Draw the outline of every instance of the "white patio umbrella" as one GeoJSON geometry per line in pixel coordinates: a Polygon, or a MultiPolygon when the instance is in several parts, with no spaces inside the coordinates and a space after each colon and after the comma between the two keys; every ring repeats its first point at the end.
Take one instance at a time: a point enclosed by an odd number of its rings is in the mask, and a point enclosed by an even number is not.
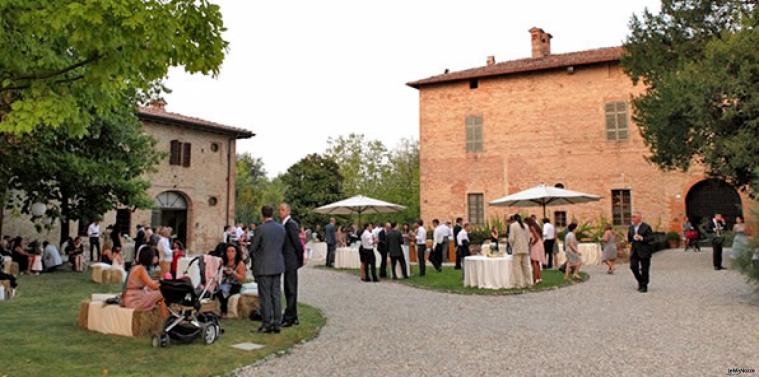
{"type": "Polygon", "coordinates": [[[334,215],[350,215],[357,214],[359,217],[359,223],[362,214],[396,213],[405,210],[406,207],[399,205],[371,198],[359,195],[333,203],[314,209],[315,213],[334,215]]]}
{"type": "Polygon", "coordinates": [[[489,204],[493,206],[507,206],[524,207],[543,206],[543,216],[546,217],[546,206],[557,205],[577,204],[601,200],[600,196],[543,185],[540,185],[535,187],[491,201],[489,204]]]}

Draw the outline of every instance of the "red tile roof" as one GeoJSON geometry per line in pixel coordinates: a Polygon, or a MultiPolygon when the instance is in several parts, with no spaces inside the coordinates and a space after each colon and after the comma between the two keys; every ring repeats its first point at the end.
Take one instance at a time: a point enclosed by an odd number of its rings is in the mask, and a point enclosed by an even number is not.
{"type": "Polygon", "coordinates": [[[225,125],[198,118],[170,112],[155,107],[149,106],[139,108],[137,114],[140,119],[144,121],[149,121],[194,129],[207,132],[224,134],[235,137],[237,139],[245,139],[255,136],[255,133],[245,129],[225,125]]]}
{"type": "Polygon", "coordinates": [[[478,78],[498,76],[520,73],[539,71],[567,67],[617,61],[622,57],[623,47],[609,47],[562,54],[555,54],[537,58],[518,59],[470,69],[438,75],[407,83],[407,85],[418,89],[426,85],[443,83],[478,78]]]}

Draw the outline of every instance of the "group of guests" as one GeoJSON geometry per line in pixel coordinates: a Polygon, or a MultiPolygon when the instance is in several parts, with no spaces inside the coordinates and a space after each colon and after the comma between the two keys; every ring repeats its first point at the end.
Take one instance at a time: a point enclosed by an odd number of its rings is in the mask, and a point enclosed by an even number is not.
{"type": "MultiPolygon", "coordinates": [[[[700,241],[704,238],[712,245],[713,255],[712,261],[714,269],[718,271],[724,269],[722,264],[723,256],[723,249],[726,238],[725,236],[729,228],[723,215],[717,212],[711,219],[705,220],[696,228],[689,218],[685,216],[681,229],[681,235],[686,253],[690,249],[696,252],[700,252],[700,241]]],[[[742,216],[736,216],[732,229],[733,234],[732,255],[733,259],[737,258],[738,254],[748,246],[748,240],[744,220],[742,216]]]]}

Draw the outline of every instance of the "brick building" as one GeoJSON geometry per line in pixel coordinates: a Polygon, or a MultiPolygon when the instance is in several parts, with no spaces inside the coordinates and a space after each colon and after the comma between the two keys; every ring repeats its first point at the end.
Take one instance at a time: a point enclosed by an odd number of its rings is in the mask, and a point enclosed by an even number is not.
{"type": "MultiPolygon", "coordinates": [[[[602,196],[601,202],[562,207],[549,207],[549,216],[561,225],[571,220],[590,221],[603,217],[619,225],[629,223],[632,211],[641,211],[646,222],[661,230],[678,229],[684,215],[702,219],[716,212],[725,213],[731,223],[737,215],[749,214],[748,199],[724,182],[705,178],[703,168],[695,167],[686,173],[661,171],[644,159],[650,154],[632,119],[630,99],[644,90],[642,86],[635,86],[622,69],[619,61],[624,49],[615,47],[559,54],[551,54],[551,35],[538,28],[531,29],[532,57],[498,63],[490,55],[485,66],[437,75],[407,84],[419,91],[420,134],[421,214],[424,219],[461,217],[477,225],[520,209],[490,207],[487,202],[543,183],[602,196]]],[[[542,216],[542,210],[530,209],[532,213],[542,216]]]]}
{"type": "MultiPolygon", "coordinates": [[[[144,131],[159,140],[155,148],[165,153],[166,157],[147,178],[151,184],[147,194],[156,199],[154,209],[132,211],[123,207],[104,214],[101,227],[104,231],[106,225],[115,224],[125,233],[135,237],[136,224],[172,226],[177,237],[193,252],[211,251],[221,239],[223,226],[234,222],[235,206],[236,140],[255,136],[250,131],[165,111],[165,102],[159,101],[138,110],[137,114],[144,126],[144,131]]],[[[57,244],[60,232],[59,224],[49,231],[38,233],[29,219],[7,210],[3,217],[3,234],[15,236],[20,235],[29,239],[46,239],[57,244]]],[[[86,233],[86,222],[72,221],[70,235],[86,233]]]]}

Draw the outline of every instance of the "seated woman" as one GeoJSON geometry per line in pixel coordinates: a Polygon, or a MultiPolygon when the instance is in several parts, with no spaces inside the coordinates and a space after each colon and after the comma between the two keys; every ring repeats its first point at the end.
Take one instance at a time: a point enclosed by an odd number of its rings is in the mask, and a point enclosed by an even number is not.
{"type": "Polygon", "coordinates": [[[153,247],[146,247],[141,250],[139,259],[136,264],[131,270],[126,282],[126,286],[122,295],[122,302],[124,307],[143,310],[148,310],[154,308],[157,304],[160,309],[162,318],[167,318],[169,313],[159,289],[160,285],[158,281],[151,279],[148,273],[149,266],[152,266],[157,250],[153,247]]]}
{"type": "Polygon", "coordinates": [[[29,258],[31,255],[27,252],[25,243],[21,237],[16,237],[11,243],[12,260],[18,264],[20,273],[22,274],[28,271],[30,266],[29,263],[29,258]]]}
{"type": "Polygon", "coordinates": [[[574,232],[577,227],[577,224],[573,223],[568,226],[568,231],[565,237],[566,269],[565,267],[564,280],[568,279],[570,270],[574,270],[572,277],[579,280],[582,278],[579,274],[582,263],[581,254],[578,248],[578,242],[574,232]]]}
{"type": "Polygon", "coordinates": [[[80,237],[77,236],[73,241],[67,243],[66,249],[65,251],[68,256],[70,262],[72,266],[72,270],[76,272],[83,272],[84,260],[84,249],[80,237]]]}
{"type": "Polygon", "coordinates": [[[242,285],[246,277],[246,267],[243,261],[241,253],[238,247],[231,244],[227,246],[223,259],[224,266],[221,290],[218,297],[221,305],[220,309],[223,317],[226,317],[228,310],[228,303],[229,297],[240,292],[242,285]]]}
{"type": "Polygon", "coordinates": [[[112,268],[117,268],[124,269],[125,262],[121,253],[121,247],[114,247],[111,253],[110,257],[112,268]]]}
{"type": "Polygon", "coordinates": [[[111,248],[107,247],[104,247],[102,253],[101,251],[100,259],[100,263],[108,264],[108,265],[112,264],[112,252],[111,248]]]}

